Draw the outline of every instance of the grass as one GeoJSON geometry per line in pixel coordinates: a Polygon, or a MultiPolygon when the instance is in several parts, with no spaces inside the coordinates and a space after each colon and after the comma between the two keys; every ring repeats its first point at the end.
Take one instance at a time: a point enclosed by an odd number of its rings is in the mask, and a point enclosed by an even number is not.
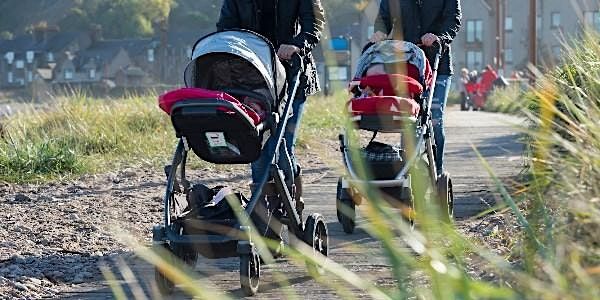
{"type": "MultiPolygon", "coordinates": [[[[88,96],[84,93],[77,92],[55,99],[50,108],[43,110],[28,110],[2,121],[5,138],[0,139],[0,181],[13,182],[39,182],[88,173],[97,173],[121,167],[160,166],[169,160],[175,144],[175,136],[168,116],[158,109],[156,96],[130,96],[119,98],[100,99],[88,96]]],[[[317,96],[309,97],[302,123],[302,129],[298,143],[300,147],[319,146],[319,142],[314,143],[316,136],[335,141],[343,120],[342,108],[347,98],[346,93],[339,93],[331,97],[317,96]]]]}
{"type": "Polygon", "coordinates": [[[95,99],[80,93],[75,93],[70,96],[58,98],[46,110],[31,110],[22,112],[3,121],[4,131],[3,137],[0,141],[0,181],[19,182],[41,181],[87,173],[95,173],[123,166],[135,166],[152,165],[165,161],[170,154],[170,146],[175,144],[175,138],[168,117],[157,109],[155,97],[139,97],[133,96],[115,99],[95,99]]]}
{"type": "Polygon", "coordinates": [[[597,283],[600,282],[600,239],[597,234],[600,230],[600,190],[597,185],[600,180],[600,103],[600,67],[600,57],[599,34],[588,31],[582,40],[565,44],[564,64],[547,72],[545,76],[538,79],[536,85],[527,91],[504,90],[495,94],[494,107],[505,108],[526,117],[531,127],[523,129],[531,143],[529,154],[531,163],[529,188],[521,197],[526,214],[526,229],[530,232],[519,239],[523,248],[515,250],[529,276],[539,281],[555,284],[555,290],[564,293],[564,298],[575,298],[598,299],[600,295],[597,283]]]}

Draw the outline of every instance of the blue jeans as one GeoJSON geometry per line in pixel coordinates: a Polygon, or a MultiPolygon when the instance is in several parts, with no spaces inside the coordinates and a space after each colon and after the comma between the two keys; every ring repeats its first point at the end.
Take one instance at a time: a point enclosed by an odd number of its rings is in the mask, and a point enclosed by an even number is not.
{"type": "Polygon", "coordinates": [[[432,111],[433,128],[436,147],[435,159],[436,167],[439,176],[444,173],[444,168],[445,133],[444,126],[444,113],[451,85],[452,76],[448,75],[438,75],[435,86],[431,109],[432,111]]]}
{"type": "MultiPolygon", "coordinates": [[[[283,170],[286,175],[286,181],[292,182],[297,168],[297,162],[295,156],[295,147],[299,130],[299,125],[303,114],[306,97],[303,92],[298,91],[299,94],[294,101],[292,108],[293,114],[288,120],[287,126],[284,135],[284,143],[280,146],[279,157],[279,167],[283,170]]],[[[275,146],[277,141],[272,135],[266,143],[258,160],[257,160],[251,164],[252,176],[253,183],[259,183],[260,179],[264,174],[264,173],[269,171],[270,161],[268,156],[275,146]]]]}

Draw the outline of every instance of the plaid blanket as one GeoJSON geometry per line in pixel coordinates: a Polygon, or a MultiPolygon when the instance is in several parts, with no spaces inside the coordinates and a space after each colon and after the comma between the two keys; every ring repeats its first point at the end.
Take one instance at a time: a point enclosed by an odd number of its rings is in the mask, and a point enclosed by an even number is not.
{"type": "Polygon", "coordinates": [[[365,148],[361,149],[361,153],[364,160],[368,162],[396,162],[404,160],[402,157],[403,151],[400,147],[379,142],[371,141],[365,148]]]}

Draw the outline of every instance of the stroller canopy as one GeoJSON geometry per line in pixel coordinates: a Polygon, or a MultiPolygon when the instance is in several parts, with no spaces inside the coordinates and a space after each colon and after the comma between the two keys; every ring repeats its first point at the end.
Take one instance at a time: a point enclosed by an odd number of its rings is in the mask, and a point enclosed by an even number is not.
{"type": "Polygon", "coordinates": [[[431,71],[424,51],[414,44],[409,42],[394,40],[385,40],[378,43],[374,44],[366,50],[364,52],[359,59],[354,79],[359,81],[364,75],[370,66],[374,64],[389,64],[404,63],[409,64],[417,68],[419,73],[419,77],[418,80],[422,83],[428,82],[431,76],[431,71]]]}
{"type": "Polygon", "coordinates": [[[271,44],[264,38],[250,31],[238,30],[231,30],[211,34],[199,40],[194,47],[192,54],[191,61],[186,68],[184,76],[186,87],[204,88],[214,90],[221,90],[225,88],[232,88],[248,90],[254,90],[267,89],[272,101],[278,101],[285,91],[286,76],[285,69],[277,57],[271,44]]]}

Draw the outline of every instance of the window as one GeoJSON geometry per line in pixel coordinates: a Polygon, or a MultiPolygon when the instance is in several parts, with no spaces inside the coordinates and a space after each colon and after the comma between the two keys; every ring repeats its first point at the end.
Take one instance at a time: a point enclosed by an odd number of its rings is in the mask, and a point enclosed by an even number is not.
{"type": "Polygon", "coordinates": [[[600,30],[600,12],[596,11],[585,11],[584,14],[585,25],[593,28],[597,30],[600,30]]]}
{"type": "Polygon", "coordinates": [[[481,20],[468,20],[467,23],[467,41],[468,43],[481,42],[483,41],[483,21],[481,20]]]}
{"type": "Polygon", "coordinates": [[[513,18],[511,17],[506,17],[505,20],[505,31],[510,32],[514,31],[513,30],[513,18]]]}
{"type": "Polygon", "coordinates": [[[147,58],[149,62],[154,62],[155,58],[154,54],[154,49],[148,49],[147,52],[147,58]]]}
{"type": "Polygon", "coordinates": [[[561,14],[558,12],[553,12],[551,15],[551,28],[553,28],[555,29],[560,27],[561,25],[561,14]]]}
{"type": "Polygon", "coordinates": [[[96,77],[96,70],[94,69],[90,69],[89,72],[89,78],[91,79],[95,79],[96,77]]]}
{"type": "Polygon", "coordinates": [[[14,81],[13,74],[12,72],[8,72],[7,75],[7,82],[9,83],[13,83],[14,81]]]}
{"type": "Polygon", "coordinates": [[[27,74],[27,80],[28,82],[32,82],[33,80],[33,73],[32,71],[28,71],[27,74]]]}
{"type": "Polygon", "coordinates": [[[480,51],[467,51],[467,68],[470,69],[478,70],[482,68],[483,66],[483,53],[480,51]]]}
{"type": "Polygon", "coordinates": [[[27,51],[26,53],[26,57],[27,63],[32,63],[34,58],[34,52],[32,51],[27,51]]]}
{"type": "Polygon", "coordinates": [[[48,52],[47,55],[47,61],[50,62],[54,62],[54,56],[52,52],[48,52]]]}
{"type": "Polygon", "coordinates": [[[513,59],[513,52],[512,48],[506,48],[504,51],[504,59],[505,63],[510,64],[512,64],[514,62],[513,59]]]}
{"type": "Polygon", "coordinates": [[[73,79],[73,70],[69,69],[65,69],[64,72],[64,77],[66,80],[70,80],[73,79]]]}
{"type": "Polygon", "coordinates": [[[7,59],[8,64],[12,64],[12,63],[14,59],[14,52],[7,52],[5,55],[6,61],[7,59]]]}
{"type": "Polygon", "coordinates": [[[23,69],[24,67],[24,61],[22,60],[17,60],[16,63],[16,68],[19,69],[23,69]]]}

